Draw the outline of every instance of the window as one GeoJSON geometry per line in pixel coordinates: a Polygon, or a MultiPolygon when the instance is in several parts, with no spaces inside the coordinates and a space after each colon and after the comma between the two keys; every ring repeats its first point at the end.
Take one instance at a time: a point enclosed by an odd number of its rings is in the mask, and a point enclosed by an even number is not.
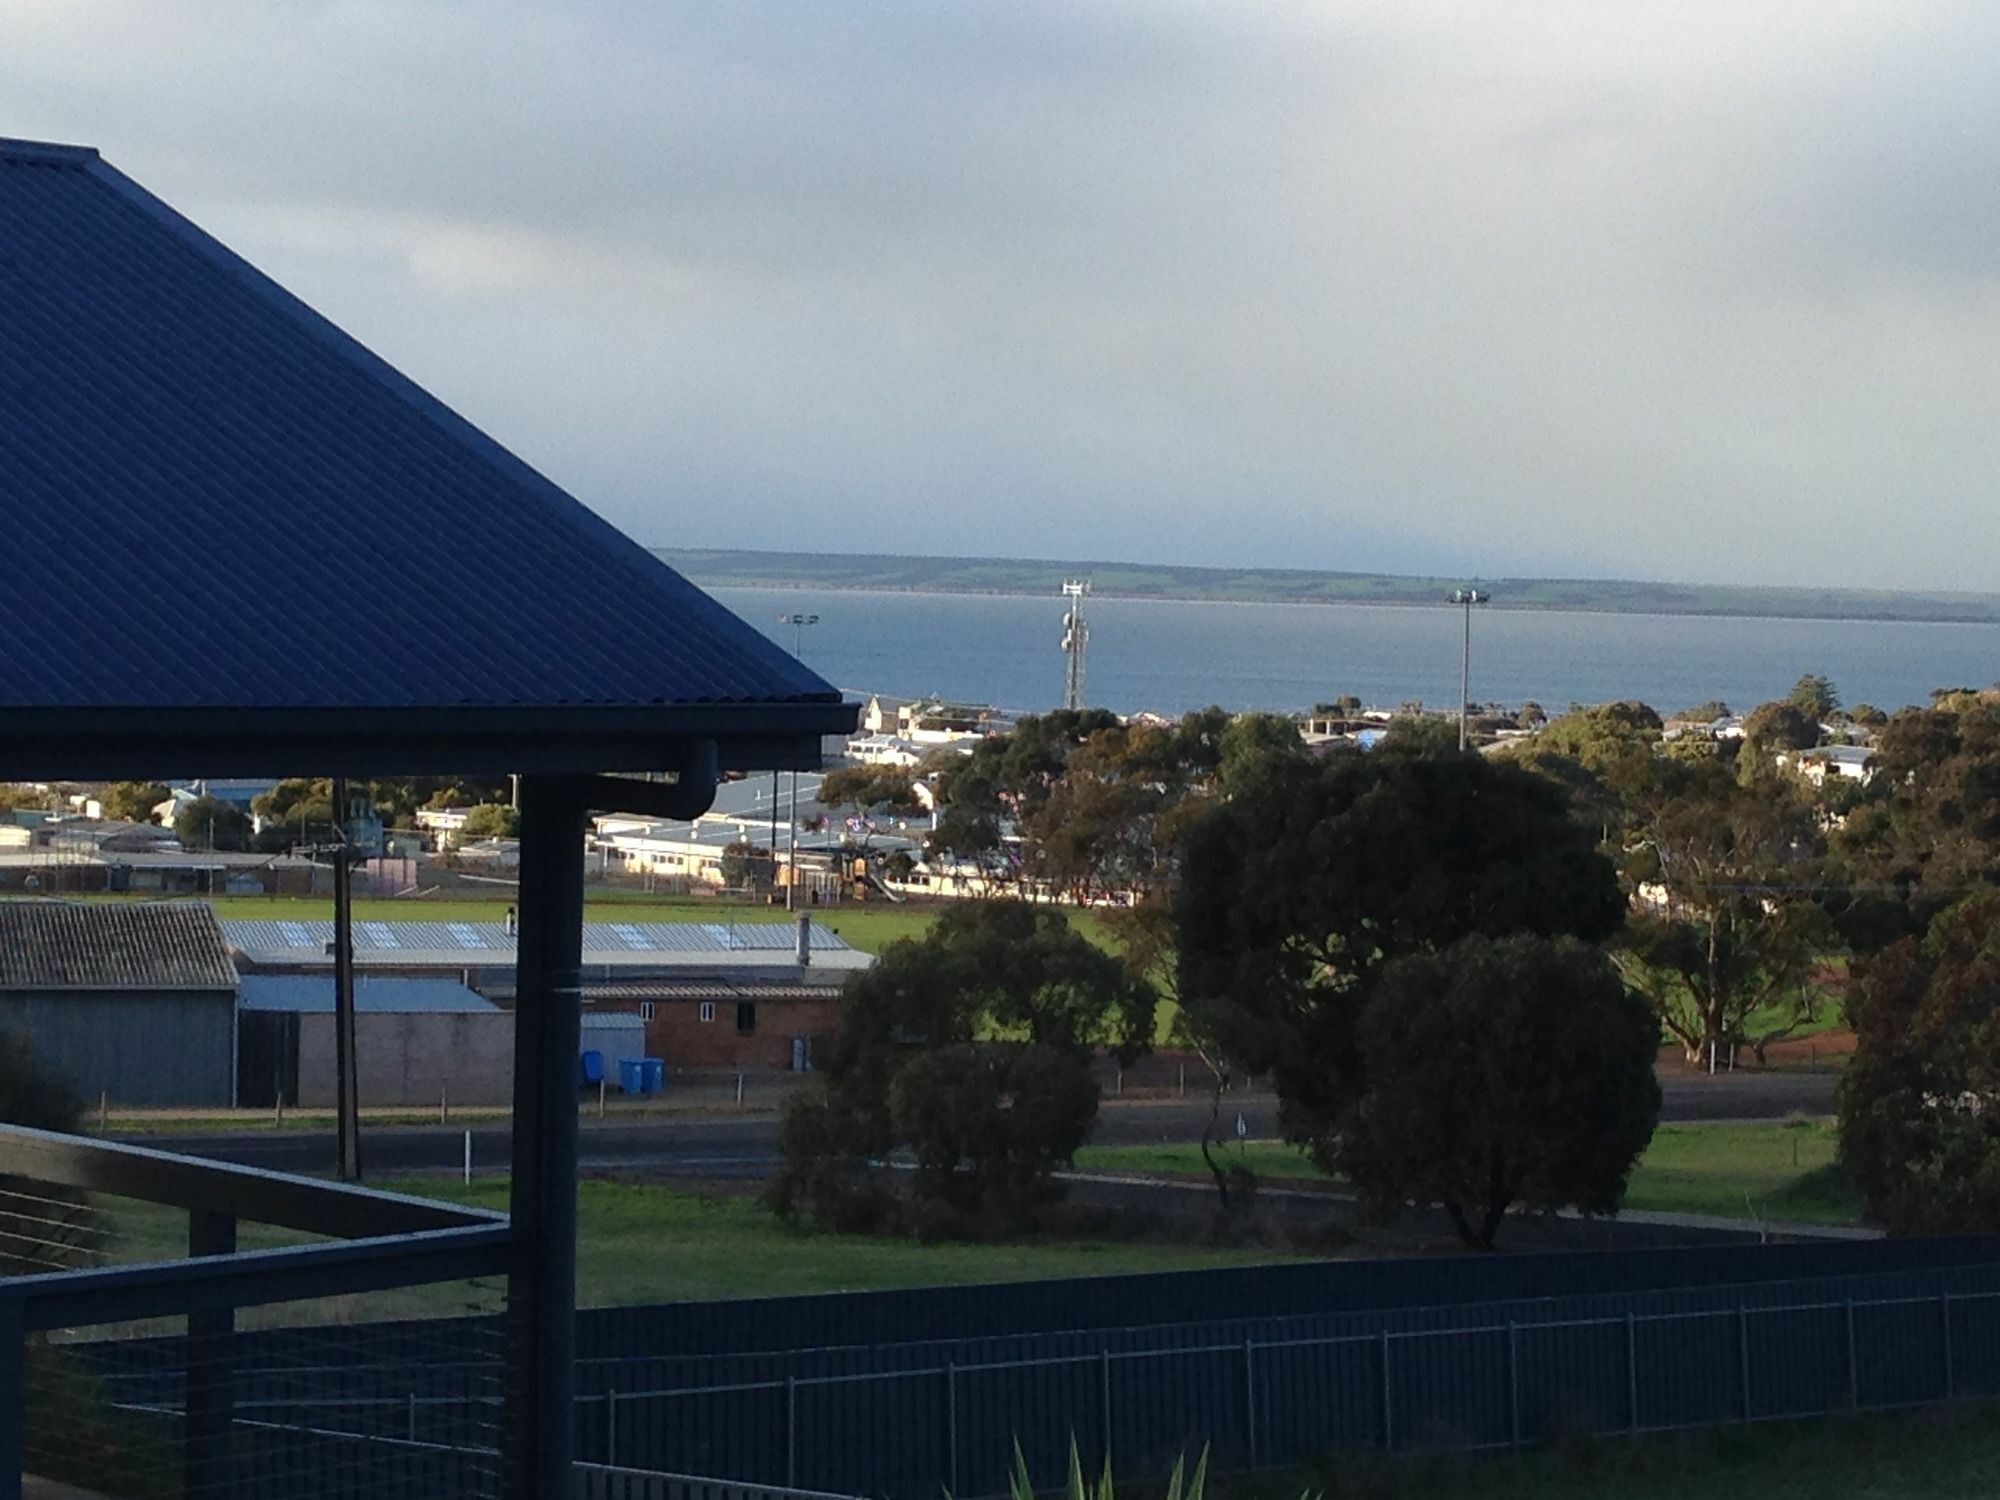
{"type": "Polygon", "coordinates": [[[736,1007],[737,1019],[736,1029],[741,1033],[753,1033],[756,1029],[756,1004],[752,1002],[738,1002],[736,1007]]]}
{"type": "Polygon", "coordinates": [[[715,1021],[716,1006],[714,1002],[710,1001],[700,1002],[699,1018],[701,1022],[707,1023],[715,1021]]]}
{"type": "Polygon", "coordinates": [[[640,1003],[639,1014],[642,1021],[650,1022],[654,1020],[656,1015],[656,1007],[655,1002],[648,1001],[640,1003]]]}

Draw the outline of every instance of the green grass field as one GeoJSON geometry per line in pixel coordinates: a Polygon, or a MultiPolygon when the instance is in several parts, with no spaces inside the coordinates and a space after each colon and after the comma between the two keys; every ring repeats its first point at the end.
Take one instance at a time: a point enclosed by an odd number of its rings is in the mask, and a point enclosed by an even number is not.
{"type": "MultiPolygon", "coordinates": [[[[598,1306],[1009,1281],[1264,1263],[1287,1258],[1271,1250],[1115,1241],[1022,1241],[993,1244],[939,1243],[827,1234],[786,1226],[757,1199],[700,1195],[651,1185],[589,1180],[579,1185],[579,1305],[598,1306]]],[[[183,1212],[114,1199],[105,1207],[105,1221],[116,1233],[115,1259],[121,1262],[177,1258],[185,1253],[186,1218],[183,1212]]],[[[390,1190],[505,1211],[507,1179],[492,1176],[465,1184],[437,1178],[382,1182],[390,1190]]],[[[439,1299],[464,1295],[452,1289],[418,1290],[355,1300],[355,1316],[388,1316],[437,1310],[439,1299]]],[[[246,1226],[241,1241],[245,1249],[296,1243],[310,1237],[246,1226]]]]}
{"type": "MultiPolygon", "coordinates": [[[[1804,1120],[1745,1125],[1681,1125],[1660,1127],[1633,1174],[1626,1198],[1627,1209],[1685,1213],[1780,1222],[1846,1225],[1860,1222],[1861,1200],[1834,1167],[1837,1140],[1830,1122],[1804,1120]]],[[[1076,1164],[1085,1170],[1182,1175],[1207,1175],[1198,1147],[1191,1145],[1084,1147],[1076,1164]]],[[[1279,1141],[1259,1141],[1224,1147],[1223,1155],[1269,1178],[1321,1177],[1319,1170],[1296,1149],[1279,1141]]]]}

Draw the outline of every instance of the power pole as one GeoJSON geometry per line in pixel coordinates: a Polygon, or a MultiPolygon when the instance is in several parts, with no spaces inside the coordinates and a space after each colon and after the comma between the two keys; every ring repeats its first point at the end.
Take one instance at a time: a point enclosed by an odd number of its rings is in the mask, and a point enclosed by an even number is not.
{"type": "Polygon", "coordinates": [[[359,1181],[361,1171],[358,1135],[358,1086],[352,938],[351,869],[348,830],[347,781],[340,776],[331,780],[331,799],[334,822],[332,845],[335,914],[334,921],[335,1042],[337,1081],[337,1176],[344,1181],[359,1181]]]}
{"type": "Polygon", "coordinates": [[[1470,622],[1473,606],[1487,604],[1492,596],[1475,588],[1456,590],[1449,596],[1450,602],[1462,606],[1464,613],[1464,628],[1461,669],[1461,700],[1459,720],[1459,750],[1464,751],[1469,747],[1469,682],[1470,622]]]}
{"type": "Polygon", "coordinates": [[[1063,708],[1078,712],[1084,708],[1085,653],[1088,639],[1088,628],[1083,611],[1083,599],[1088,595],[1090,587],[1088,580],[1072,579],[1062,583],[1062,595],[1071,601],[1064,617],[1062,647],[1066,657],[1066,682],[1063,708]]]}

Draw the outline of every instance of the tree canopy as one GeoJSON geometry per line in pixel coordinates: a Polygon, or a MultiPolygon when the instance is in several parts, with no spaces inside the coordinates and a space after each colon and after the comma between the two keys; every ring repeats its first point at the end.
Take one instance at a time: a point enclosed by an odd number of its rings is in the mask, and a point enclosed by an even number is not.
{"type": "Polygon", "coordinates": [[[814,1086],[789,1100],[779,1136],[783,1165],[771,1182],[771,1201],[782,1211],[853,1229],[880,1224],[894,1203],[866,1167],[902,1145],[918,1156],[917,1195],[949,1216],[922,1221],[936,1228],[977,1228],[989,1216],[1016,1219],[1047,1195],[1049,1172],[1080,1145],[1096,1112],[1096,1088],[1088,1066],[1093,1046],[1104,1046],[1130,1057],[1151,1041],[1156,994],[1142,976],[1074,931],[1061,909],[1015,901],[966,902],[946,909],[923,937],[890,944],[873,967],[850,978],[843,990],[839,1031],[821,1051],[814,1086]]]}
{"type": "Polygon", "coordinates": [[[163,783],[120,781],[104,789],[98,799],[107,818],[133,822],[149,822],[152,818],[154,809],[170,797],[170,790],[163,783]]]}
{"type": "Polygon", "coordinates": [[[520,820],[518,811],[509,805],[498,803],[483,803],[469,808],[461,829],[462,837],[468,839],[513,838],[519,835],[520,820]]]}
{"type": "Polygon", "coordinates": [[[1837,714],[1840,708],[1840,699],[1832,682],[1823,675],[1804,674],[1797,681],[1785,701],[1808,715],[1816,722],[1823,721],[1837,714]]]}
{"type": "Polygon", "coordinates": [[[1187,833],[1175,909],[1182,1004],[1198,1008],[1206,1028],[1241,1066],[1272,1075],[1281,1095],[1288,1134],[1303,1141],[1322,1139],[1366,1082],[1356,1025],[1384,965],[1405,954],[1441,951],[1469,934],[1607,937],[1619,928],[1625,907],[1610,860],[1597,850],[1594,832],[1573,818],[1563,789],[1523,769],[1472,754],[1390,756],[1341,749],[1318,761],[1282,766],[1247,791],[1212,805],[1187,833]]]}
{"type": "Polygon", "coordinates": [[[1613,1213],[1621,1202],[1629,1172],[1653,1133],[1661,1098],[1654,1074],[1655,1026],[1646,1004],[1628,992],[1601,951],[1570,939],[1472,934],[1440,952],[1413,952],[1389,962],[1359,1021],[1358,1044],[1364,1084],[1312,1149],[1323,1165],[1346,1178],[1377,1209],[1394,1210],[1409,1201],[1440,1203],[1467,1244],[1489,1250],[1510,1207],[1613,1213]]]}
{"type": "Polygon", "coordinates": [[[1871,1217],[1900,1234],[2000,1231],[2000,892],[1981,892],[1937,915],[1924,938],[1905,937],[1868,960],[1848,1007],[1858,1046],[1838,1088],[1841,1163],[1863,1193],[1871,1217]]]}
{"type": "Polygon", "coordinates": [[[1694,1059],[1712,1044],[1720,1050],[1742,1042],[1758,1051],[1814,1019],[1821,999],[1816,972],[1836,941],[1817,899],[1825,843],[1818,810],[1801,780],[1766,770],[1745,782],[1719,757],[1701,761],[1662,760],[1651,793],[1631,806],[1623,865],[1628,884],[1642,899],[1616,951],[1626,979],[1650,999],[1661,1023],[1694,1059]]]}
{"type": "Polygon", "coordinates": [[[185,849],[239,852],[249,849],[252,838],[251,818],[237,807],[210,796],[202,796],[181,805],[174,818],[174,832],[185,849]]]}

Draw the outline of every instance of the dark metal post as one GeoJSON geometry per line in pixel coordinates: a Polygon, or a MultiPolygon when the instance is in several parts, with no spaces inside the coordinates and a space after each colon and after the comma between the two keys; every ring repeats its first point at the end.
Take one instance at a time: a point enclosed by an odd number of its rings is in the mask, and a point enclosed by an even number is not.
{"type": "Polygon", "coordinates": [[[785,1468],[785,1483],[788,1488],[796,1488],[797,1482],[797,1379],[793,1376],[787,1376],[785,1384],[786,1415],[785,1468]]]}
{"type": "Polygon", "coordinates": [[[21,1500],[23,1474],[26,1464],[25,1433],[26,1409],[26,1337],[22,1300],[0,1294],[0,1500],[21,1500]]]}
{"type": "MultiPolygon", "coordinates": [[[[188,1315],[188,1340],[184,1411],[183,1468],[184,1493],[190,1497],[222,1492],[227,1488],[233,1420],[232,1374],[229,1345],[235,1329],[233,1308],[196,1310],[188,1315]]],[[[237,1222],[233,1215],[198,1208],[189,1210],[189,1257],[233,1255],[237,1249],[237,1222]]]]}
{"type": "Polygon", "coordinates": [[[1737,1333],[1741,1403],[1741,1420],[1747,1424],[1752,1420],[1751,1358],[1750,1353],[1748,1316],[1746,1307],[1739,1306],[1737,1313],[1737,1333]]]}
{"type": "Polygon", "coordinates": [[[508,1287],[507,1494],[511,1500],[538,1500],[570,1494],[573,1450],[576,1188],[583,870],[582,847],[587,812],[579,783],[530,775],[522,780],[511,1214],[516,1240],[508,1287]]]}
{"type": "Polygon", "coordinates": [[[959,1476],[957,1401],[957,1376],[955,1362],[947,1362],[945,1369],[947,1440],[948,1494],[957,1495],[960,1489],[959,1476]]]}
{"type": "Polygon", "coordinates": [[[1257,1469],[1259,1460],[1257,1410],[1257,1390],[1255,1376],[1255,1352],[1253,1340],[1246,1337],[1243,1345],[1246,1410],[1247,1450],[1248,1467],[1253,1470],[1257,1469]]]}
{"type": "Polygon", "coordinates": [[[1944,1384],[1944,1396],[1947,1401],[1955,1400],[1955,1379],[1951,1305],[1952,1299],[1948,1293],[1942,1293],[1939,1300],[1944,1384]]]}
{"type": "Polygon", "coordinates": [[[1111,1355],[1108,1348],[1100,1350],[1100,1386],[1103,1464],[1108,1467],[1112,1460],[1113,1416],[1112,1399],[1111,1355]]]}
{"type": "Polygon", "coordinates": [[[1473,598],[1469,593],[1464,602],[1464,624],[1461,677],[1461,699],[1459,721],[1459,748],[1462,752],[1468,748],[1470,617],[1473,598]]]}
{"type": "Polygon", "coordinates": [[[1510,1322],[1507,1327],[1507,1345],[1509,1380],[1509,1420],[1510,1446],[1519,1447],[1523,1441],[1520,1390],[1517,1324],[1510,1322]]]}
{"type": "Polygon", "coordinates": [[[1860,1409],[1858,1354],[1854,1303],[1851,1297],[1846,1300],[1844,1308],[1845,1340],[1849,1408],[1854,1411],[1860,1409]]]}
{"type": "Polygon", "coordinates": [[[1392,1377],[1390,1332],[1385,1328],[1379,1333],[1379,1354],[1381,1401],[1381,1428],[1383,1448],[1385,1452],[1393,1451],[1394,1437],[1392,1402],[1392,1377]]]}
{"type": "Polygon", "coordinates": [[[1625,1318],[1625,1345],[1627,1369],[1628,1431],[1636,1436],[1640,1426],[1640,1409],[1635,1316],[1629,1312],[1625,1318]]]}
{"type": "Polygon", "coordinates": [[[337,1175],[341,1180],[354,1181],[361,1177],[358,1131],[358,1089],[353,981],[351,869],[347,839],[347,782],[338,776],[330,782],[334,825],[332,845],[334,894],[334,1019],[337,1084],[337,1175]]]}
{"type": "Polygon", "coordinates": [[[1469,747],[1469,688],[1470,622],[1472,607],[1487,603],[1491,596],[1476,589],[1454,590],[1448,597],[1450,602],[1462,607],[1464,617],[1461,668],[1461,695],[1459,719],[1459,748],[1462,752],[1469,747]]]}

